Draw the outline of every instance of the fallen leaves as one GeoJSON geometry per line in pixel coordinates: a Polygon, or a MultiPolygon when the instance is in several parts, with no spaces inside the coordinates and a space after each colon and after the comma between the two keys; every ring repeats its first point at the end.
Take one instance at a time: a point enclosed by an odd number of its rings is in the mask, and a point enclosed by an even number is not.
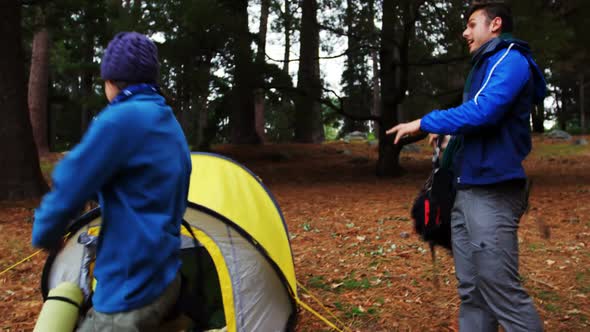
{"type": "MultiPolygon", "coordinates": [[[[376,156],[372,155],[368,164],[352,164],[348,160],[368,155],[366,146],[354,144],[346,145],[337,143],[320,145],[287,145],[271,144],[258,147],[240,146],[219,146],[215,150],[243,163],[263,179],[279,203],[289,228],[297,278],[353,331],[458,331],[457,320],[459,306],[452,258],[441,250],[437,252],[437,268],[433,267],[428,248],[414,233],[409,215],[411,203],[429,171],[430,165],[428,149],[424,148],[421,153],[402,153],[402,166],[410,171],[405,176],[393,179],[378,179],[373,175],[376,156]],[[278,152],[288,154],[291,158],[278,162],[269,161],[264,155],[278,152]],[[352,154],[348,156],[335,152],[347,148],[352,154]]],[[[527,171],[535,183],[531,197],[531,208],[520,224],[519,236],[521,275],[525,287],[534,300],[548,330],[579,331],[588,329],[590,301],[590,211],[587,207],[590,200],[590,155],[568,156],[573,162],[564,163],[551,161],[534,154],[526,163],[527,171]]],[[[3,321],[1,328],[13,331],[31,331],[40,308],[39,277],[45,257],[38,257],[5,276],[0,276],[0,315],[3,321]]],[[[0,269],[33,252],[30,246],[30,218],[34,204],[16,207],[0,206],[0,269]]],[[[297,331],[316,331],[327,330],[324,324],[311,314],[301,310],[297,331]]],[[[308,303],[312,303],[310,296],[301,291],[299,295],[308,303]]],[[[546,144],[535,138],[535,148],[546,144]]]]}

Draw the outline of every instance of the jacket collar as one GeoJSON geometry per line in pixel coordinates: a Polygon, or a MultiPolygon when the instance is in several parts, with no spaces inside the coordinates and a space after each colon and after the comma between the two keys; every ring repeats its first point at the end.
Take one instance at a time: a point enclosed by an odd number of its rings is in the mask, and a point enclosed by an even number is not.
{"type": "Polygon", "coordinates": [[[525,54],[530,54],[530,48],[528,44],[524,41],[517,39],[510,33],[503,33],[498,37],[494,38],[490,40],[484,44],[477,50],[473,56],[471,61],[473,65],[474,65],[483,58],[495,53],[496,52],[501,49],[507,48],[511,44],[515,44],[514,48],[518,49],[520,51],[525,54]]]}
{"type": "Polygon", "coordinates": [[[535,92],[533,101],[536,105],[542,103],[546,94],[546,83],[543,74],[536,63],[534,62],[529,44],[527,42],[514,38],[512,34],[508,33],[504,33],[499,36],[500,37],[494,38],[483,45],[474,53],[472,60],[472,69],[469,74],[464,89],[463,100],[466,101],[469,96],[472,80],[473,73],[481,60],[484,58],[496,53],[499,50],[507,48],[509,45],[514,44],[513,49],[517,50],[526,57],[531,67],[535,92]]]}
{"type": "Polygon", "coordinates": [[[119,92],[119,93],[108,105],[113,105],[117,103],[121,102],[130,98],[134,95],[141,94],[152,94],[154,93],[159,94],[159,89],[157,85],[151,84],[142,83],[140,84],[131,85],[119,92]]]}

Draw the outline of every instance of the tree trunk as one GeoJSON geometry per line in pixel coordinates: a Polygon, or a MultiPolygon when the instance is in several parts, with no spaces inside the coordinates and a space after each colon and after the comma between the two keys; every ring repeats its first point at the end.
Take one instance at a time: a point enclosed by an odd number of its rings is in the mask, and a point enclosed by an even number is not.
{"type": "MultiPolygon", "coordinates": [[[[257,75],[258,79],[257,87],[262,87],[264,83],[264,68],[266,52],[266,40],[270,1],[271,0],[261,0],[261,12],[258,39],[258,49],[256,59],[257,67],[258,71],[257,75]]],[[[258,88],[255,93],[255,122],[256,132],[261,142],[265,141],[265,95],[265,90],[262,88],[258,88]]]]}
{"type": "Polygon", "coordinates": [[[204,74],[199,77],[198,86],[198,94],[197,103],[195,106],[198,113],[198,125],[193,146],[198,150],[203,151],[209,151],[209,143],[206,138],[205,133],[209,126],[208,119],[208,109],[207,102],[209,95],[209,85],[211,77],[212,55],[211,56],[207,56],[200,70],[204,74]]]}
{"type": "MultiPolygon", "coordinates": [[[[355,24],[357,13],[354,4],[352,0],[346,0],[347,7],[344,20],[347,30],[347,49],[352,51],[347,54],[345,66],[346,66],[343,76],[344,90],[348,100],[346,109],[351,113],[359,115],[365,115],[366,111],[363,106],[364,106],[363,82],[365,77],[359,78],[358,67],[364,65],[364,57],[360,48],[358,37],[354,36],[357,26],[355,24]]],[[[345,117],[342,125],[341,133],[348,133],[356,131],[364,132],[367,128],[365,122],[345,117]]]]}
{"type": "Polygon", "coordinates": [[[192,97],[192,92],[189,88],[190,75],[192,75],[191,66],[186,63],[181,66],[179,74],[179,84],[180,88],[179,91],[181,92],[179,96],[180,106],[179,113],[177,118],[186,137],[190,136],[191,103],[192,97]]]}
{"type": "Polygon", "coordinates": [[[0,55],[0,110],[3,114],[3,118],[0,124],[0,154],[2,158],[0,164],[0,200],[16,200],[36,198],[45,193],[48,188],[41,173],[30,121],[27,110],[26,87],[22,45],[21,24],[21,6],[20,1],[12,0],[0,2],[0,38],[4,47],[0,55]]]}
{"type": "Polygon", "coordinates": [[[401,118],[400,106],[405,98],[409,83],[409,67],[408,63],[410,40],[414,32],[415,23],[418,17],[418,10],[426,0],[410,0],[402,1],[400,5],[401,9],[396,12],[395,4],[399,2],[394,0],[383,0],[383,11],[380,58],[381,76],[381,96],[382,104],[381,127],[379,131],[379,155],[376,172],[378,176],[396,176],[401,174],[403,170],[400,166],[399,157],[403,142],[397,146],[393,146],[393,138],[386,135],[386,130],[398,124],[401,118]],[[399,26],[396,30],[395,21],[401,14],[399,26]],[[384,155],[384,153],[392,153],[392,155],[384,155]],[[400,37],[396,40],[396,34],[400,37]]]}
{"type": "MultiPolygon", "coordinates": [[[[292,87],[293,85],[292,80],[289,73],[290,67],[291,38],[292,24],[293,19],[292,15],[291,6],[292,0],[285,0],[284,2],[285,6],[283,20],[283,25],[285,41],[285,44],[283,60],[283,70],[285,77],[289,78],[288,86],[292,87]]],[[[280,109],[285,111],[288,110],[293,110],[293,94],[283,93],[281,96],[281,102],[280,109]]],[[[287,125],[292,128],[293,124],[292,122],[287,125]]]]}
{"type": "Polygon", "coordinates": [[[565,90],[566,92],[565,88],[562,88],[560,93],[559,98],[561,101],[561,107],[558,107],[557,120],[559,129],[563,130],[565,131],[567,127],[567,100],[565,90]]]}
{"type": "Polygon", "coordinates": [[[252,52],[250,46],[251,40],[248,28],[248,0],[236,0],[231,2],[235,15],[234,19],[238,21],[237,24],[238,28],[233,46],[235,58],[234,89],[232,96],[233,102],[231,118],[232,142],[235,144],[257,144],[261,142],[256,132],[255,123],[254,92],[253,86],[255,78],[254,77],[255,72],[253,67],[252,58],[252,52]]]}
{"type": "Polygon", "coordinates": [[[302,0],[302,12],[300,42],[300,60],[298,72],[298,79],[297,88],[301,93],[296,99],[295,141],[303,143],[321,143],[324,139],[324,135],[323,126],[319,101],[322,93],[322,86],[320,78],[319,63],[319,26],[317,20],[317,0],[302,0]]]}
{"type": "Polygon", "coordinates": [[[208,117],[207,96],[200,96],[196,105],[198,113],[198,124],[197,131],[195,136],[194,147],[199,151],[210,151],[209,143],[205,138],[205,133],[208,128],[208,117]]]}
{"type": "Polygon", "coordinates": [[[582,134],[586,134],[586,119],[585,108],[584,81],[584,75],[583,72],[580,76],[579,98],[580,110],[580,125],[582,134]]]}
{"type": "MultiPolygon", "coordinates": [[[[379,57],[376,48],[371,49],[372,69],[373,74],[372,83],[372,102],[371,115],[378,117],[381,115],[380,108],[381,104],[380,91],[380,84],[379,57]]],[[[369,15],[372,22],[374,22],[375,13],[374,8],[374,0],[369,0],[369,15]]],[[[373,121],[373,128],[374,126],[373,132],[378,135],[379,131],[379,124],[377,121],[373,121]]],[[[373,23],[372,27],[375,36],[377,35],[378,30],[374,23],[373,23]]],[[[373,46],[377,47],[375,38],[373,37],[371,42],[373,46]]]]}
{"type": "MultiPolygon", "coordinates": [[[[371,51],[373,77],[372,82],[372,91],[373,97],[372,104],[371,115],[378,117],[381,115],[380,108],[381,104],[380,91],[380,84],[379,79],[380,75],[379,68],[379,61],[378,54],[376,50],[371,51]]],[[[379,124],[376,120],[373,123],[374,130],[373,128],[374,133],[379,133],[379,124]]]]}
{"type": "Polygon", "coordinates": [[[34,34],[29,80],[28,97],[29,109],[32,127],[37,148],[40,155],[44,155],[49,152],[48,135],[47,127],[48,123],[47,109],[48,89],[49,55],[49,32],[44,26],[34,34]]]}
{"type": "Polygon", "coordinates": [[[531,114],[532,126],[532,131],[536,133],[543,133],[544,131],[544,122],[545,118],[544,113],[544,106],[541,104],[533,106],[531,114]]]}
{"type": "MultiPolygon", "coordinates": [[[[94,74],[91,65],[93,63],[94,53],[94,47],[95,45],[94,40],[95,36],[93,34],[92,29],[87,29],[83,34],[81,42],[83,45],[83,61],[85,65],[82,73],[80,91],[82,95],[81,124],[80,138],[84,135],[93,115],[92,110],[89,106],[89,101],[94,92],[93,91],[94,74]]],[[[86,8],[84,15],[88,23],[94,21],[90,8],[86,8]]]]}
{"type": "Polygon", "coordinates": [[[383,12],[380,55],[381,100],[382,120],[379,130],[379,155],[376,168],[376,172],[377,176],[394,176],[400,174],[401,170],[399,163],[399,154],[402,148],[394,146],[392,137],[386,135],[386,130],[394,126],[398,123],[397,118],[398,105],[396,99],[397,89],[399,89],[397,82],[398,68],[396,61],[400,57],[396,54],[395,39],[395,22],[396,14],[394,10],[394,0],[383,0],[383,12]]]}
{"type": "Polygon", "coordinates": [[[284,55],[283,70],[288,76],[289,72],[289,61],[290,57],[291,37],[291,27],[292,15],[290,9],[290,0],[285,0],[284,21],[285,46],[284,51],[284,55]]]}
{"type": "Polygon", "coordinates": [[[173,111],[176,118],[181,127],[183,126],[182,122],[182,118],[184,111],[184,91],[183,87],[185,86],[184,81],[184,76],[183,74],[184,68],[182,64],[174,67],[174,72],[177,73],[177,77],[174,81],[175,100],[175,104],[173,108],[173,111]]]}
{"type": "Polygon", "coordinates": [[[84,134],[89,125],[93,115],[92,110],[88,105],[93,92],[93,76],[91,72],[87,69],[82,73],[81,84],[82,103],[80,129],[81,127],[80,135],[80,139],[84,134]]]}

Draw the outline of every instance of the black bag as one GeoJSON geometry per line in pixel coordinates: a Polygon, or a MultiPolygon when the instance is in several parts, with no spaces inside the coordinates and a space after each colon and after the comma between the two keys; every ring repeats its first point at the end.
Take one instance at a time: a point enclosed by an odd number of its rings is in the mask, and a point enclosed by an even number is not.
{"type": "Polygon", "coordinates": [[[456,191],[454,187],[454,175],[450,167],[440,167],[440,163],[439,159],[442,141],[444,137],[440,135],[433,156],[433,170],[427,181],[415,200],[412,209],[411,213],[416,231],[424,241],[429,242],[432,251],[436,245],[452,250],[451,237],[451,211],[454,203],[456,191]]]}

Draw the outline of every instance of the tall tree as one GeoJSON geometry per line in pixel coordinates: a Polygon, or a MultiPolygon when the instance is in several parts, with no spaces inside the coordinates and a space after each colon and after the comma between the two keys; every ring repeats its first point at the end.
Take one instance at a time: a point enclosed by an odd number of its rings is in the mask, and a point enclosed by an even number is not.
{"type": "Polygon", "coordinates": [[[408,57],[410,48],[410,41],[413,35],[416,21],[418,18],[419,8],[426,0],[405,0],[401,1],[389,0],[383,0],[383,12],[381,36],[380,63],[381,71],[381,112],[381,125],[379,129],[379,155],[376,172],[378,176],[388,176],[399,175],[401,171],[399,157],[403,144],[394,145],[392,138],[387,136],[385,131],[399,123],[399,106],[407,96],[409,67],[408,57]]]}
{"type": "MultiPolygon", "coordinates": [[[[345,69],[342,75],[342,79],[343,91],[347,98],[348,112],[360,116],[367,116],[371,114],[372,105],[371,100],[373,97],[371,92],[370,69],[368,60],[374,45],[374,13],[372,1],[362,1],[346,0],[347,5],[344,19],[347,29],[347,36],[348,44],[347,55],[345,63],[345,69]]],[[[345,133],[355,131],[367,131],[367,121],[360,121],[348,118],[345,118],[342,132],[345,133]]]]}
{"type": "Polygon", "coordinates": [[[283,21],[284,31],[285,44],[284,49],[284,56],[283,69],[288,76],[289,72],[289,68],[291,44],[291,36],[293,24],[293,17],[291,7],[291,0],[285,0],[284,3],[283,21]]]}
{"type": "Polygon", "coordinates": [[[233,39],[234,71],[234,88],[232,92],[233,98],[231,118],[232,138],[232,142],[238,144],[257,144],[261,142],[256,132],[255,122],[254,91],[255,72],[252,59],[252,52],[250,45],[252,40],[248,26],[248,0],[233,0],[227,2],[234,15],[236,27],[234,41],[233,39]]]}
{"type": "Polygon", "coordinates": [[[297,88],[299,91],[299,95],[296,99],[295,141],[305,143],[318,143],[324,141],[324,135],[320,104],[319,101],[322,94],[322,83],[320,78],[319,61],[319,27],[317,19],[317,0],[302,0],[302,11],[300,41],[300,60],[299,64],[297,88]]]}
{"type": "Polygon", "coordinates": [[[36,16],[35,29],[33,40],[28,90],[28,103],[31,122],[34,136],[37,148],[40,155],[44,155],[49,152],[48,135],[48,112],[47,103],[48,99],[49,55],[49,49],[50,37],[46,22],[43,6],[36,8],[37,12],[36,16]]]}
{"type": "Polygon", "coordinates": [[[48,189],[40,170],[39,161],[27,109],[25,74],[23,59],[21,24],[21,2],[16,0],[0,1],[0,39],[5,48],[0,54],[0,105],[0,109],[3,114],[3,120],[0,125],[0,152],[2,159],[0,166],[0,199],[27,199],[41,196],[48,189]]]}
{"type": "Polygon", "coordinates": [[[98,1],[93,1],[85,0],[84,5],[79,8],[79,17],[78,22],[83,28],[78,40],[79,46],[78,52],[80,56],[79,60],[80,78],[79,92],[81,96],[82,105],[81,110],[81,133],[85,132],[94,114],[97,110],[90,101],[95,97],[95,85],[99,76],[99,65],[95,62],[96,52],[96,46],[106,47],[105,43],[112,38],[111,31],[105,29],[107,19],[105,3],[98,1]]]}
{"type": "Polygon", "coordinates": [[[544,131],[545,111],[544,107],[541,103],[541,105],[537,105],[533,106],[533,108],[531,112],[532,130],[534,132],[539,133],[543,133],[544,131]]]}
{"type": "Polygon", "coordinates": [[[548,83],[556,88],[551,91],[553,99],[566,102],[566,104],[557,103],[555,109],[544,109],[543,105],[537,105],[532,111],[533,130],[541,133],[544,129],[543,124],[544,120],[557,120],[558,126],[565,129],[572,124],[579,125],[581,118],[581,113],[576,116],[572,113],[579,109],[580,92],[579,88],[580,74],[590,74],[585,69],[590,56],[590,36],[585,32],[590,21],[587,14],[590,9],[590,2],[582,0],[556,1],[521,0],[514,1],[512,5],[515,21],[515,35],[527,41],[533,49],[536,60],[541,69],[545,72],[548,83]]]}
{"type": "Polygon", "coordinates": [[[268,20],[270,5],[270,0],[261,0],[260,18],[258,36],[258,48],[256,56],[257,78],[258,79],[257,86],[255,93],[255,122],[256,132],[261,141],[264,142],[265,138],[265,95],[263,87],[264,83],[264,70],[266,51],[266,41],[268,20]]]}
{"type": "Polygon", "coordinates": [[[580,73],[579,88],[579,96],[580,122],[580,126],[582,133],[586,134],[587,126],[586,112],[585,105],[585,89],[587,85],[588,82],[585,82],[585,77],[584,73],[580,73]]]}
{"type": "MultiPolygon", "coordinates": [[[[372,65],[372,82],[371,86],[372,92],[372,99],[371,114],[375,117],[379,117],[381,113],[380,108],[381,104],[380,87],[380,73],[378,53],[378,29],[375,24],[375,0],[367,0],[368,12],[368,17],[370,20],[371,30],[372,34],[369,40],[371,47],[370,54],[372,65]]],[[[379,133],[379,125],[377,121],[373,121],[374,132],[379,133]]]]}
{"type": "Polygon", "coordinates": [[[271,13],[275,13],[279,18],[269,21],[270,25],[271,31],[282,34],[284,39],[284,51],[282,60],[272,60],[276,62],[282,62],[282,67],[276,66],[266,63],[265,67],[266,103],[265,117],[266,125],[266,135],[268,140],[279,141],[292,141],[294,134],[295,113],[294,108],[294,95],[292,78],[289,73],[290,72],[291,54],[291,46],[295,36],[294,31],[298,30],[299,20],[294,14],[298,11],[296,10],[297,2],[292,0],[278,1],[271,1],[271,13]],[[273,90],[268,87],[275,86],[280,90],[273,90]],[[278,70],[282,68],[280,72],[278,70]]]}

